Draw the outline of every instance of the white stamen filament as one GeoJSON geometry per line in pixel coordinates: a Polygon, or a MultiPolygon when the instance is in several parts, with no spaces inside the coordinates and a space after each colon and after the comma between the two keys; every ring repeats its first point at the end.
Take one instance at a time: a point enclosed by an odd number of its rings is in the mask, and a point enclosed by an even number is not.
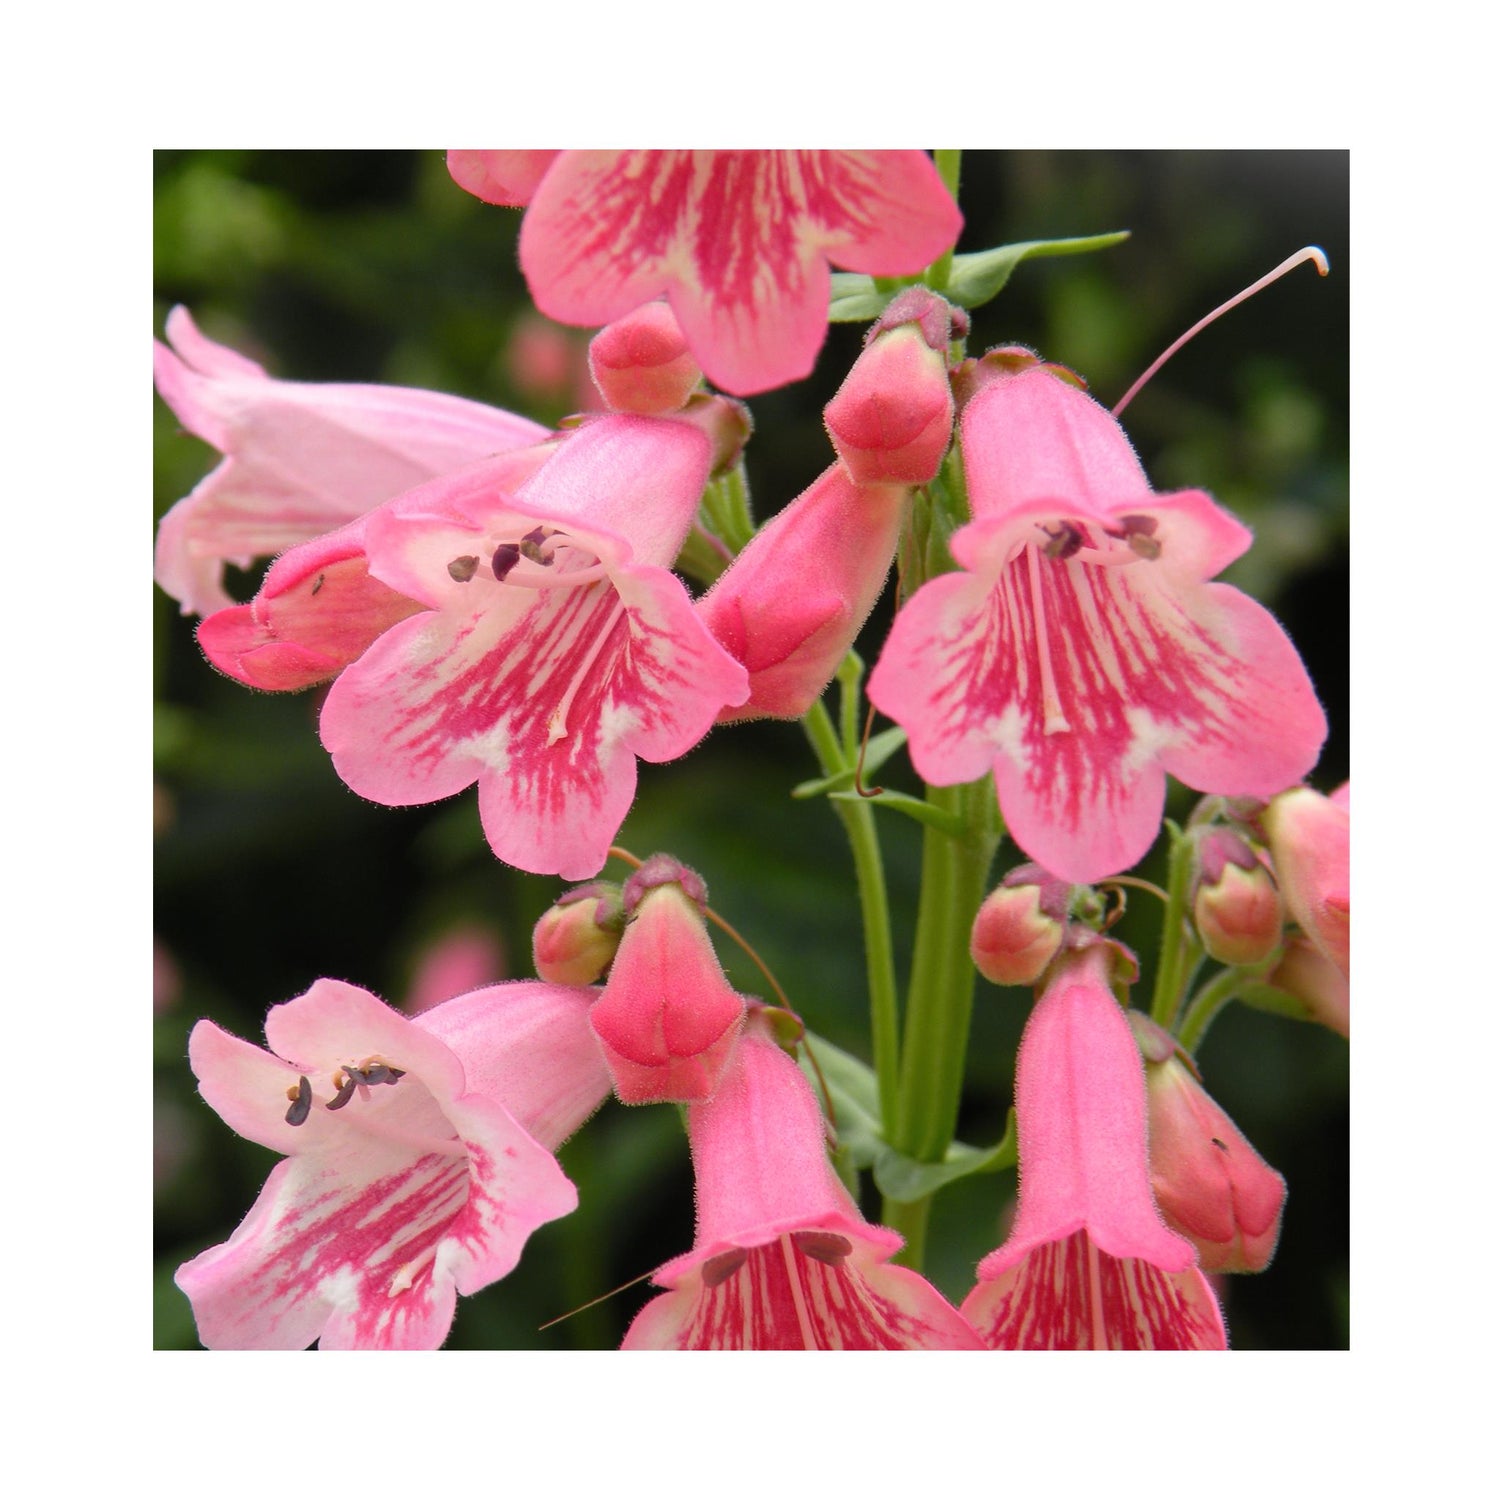
{"type": "Polygon", "coordinates": [[[570,572],[560,572],[539,567],[534,572],[528,569],[523,572],[519,566],[506,575],[503,584],[536,590],[573,586],[591,583],[608,576],[608,569],[602,562],[570,572]]]}
{"type": "Polygon", "coordinates": [[[1088,547],[1081,547],[1069,555],[1067,561],[1077,561],[1105,567],[1115,567],[1128,566],[1145,560],[1142,555],[1129,548],[1105,550],[1088,547]]]}
{"type": "Polygon", "coordinates": [[[791,1293],[805,1347],[810,1350],[818,1348],[813,1334],[811,1317],[804,1300],[800,1277],[800,1272],[789,1235],[781,1235],[779,1241],[788,1274],[791,1293]]]}
{"type": "Polygon", "coordinates": [[[548,746],[568,736],[567,715],[580,687],[606,645],[624,611],[624,603],[616,596],[615,603],[603,625],[597,629],[582,662],[575,670],[562,700],[548,719],[548,746]]]}
{"type": "Polygon", "coordinates": [[[1042,593],[1039,551],[1033,544],[1027,548],[1027,560],[1033,608],[1033,617],[1037,634],[1038,662],[1041,679],[1041,690],[1044,719],[1043,730],[1046,735],[1071,731],[1071,726],[1062,709],[1053,670],[1048,623],[1042,593]]]}

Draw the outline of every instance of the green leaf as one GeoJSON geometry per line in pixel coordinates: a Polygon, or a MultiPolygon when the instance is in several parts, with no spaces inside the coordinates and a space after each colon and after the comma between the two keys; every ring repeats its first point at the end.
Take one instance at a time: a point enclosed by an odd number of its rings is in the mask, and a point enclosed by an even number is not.
{"type": "Polygon", "coordinates": [[[919,1162],[887,1145],[882,1147],[874,1162],[874,1182],[886,1198],[903,1203],[915,1202],[968,1175],[1001,1170],[1016,1164],[1015,1113],[1011,1110],[1005,1136],[992,1148],[982,1148],[955,1141],[949,1147],[943,1163],[919,1162]]]}
{"type": "Polygon", "coordinates": [[[1235,991],[1235,998],[1251,1008],[1292,1019],[1306,1021],[1313,1019],[1311,1010],[1304,1001],[1288,992],[1266,983],[1249,983],[1235,991]]]}
{"type": "MultiPolygon", "coordinates": [[[[864,761],[864,775],[866,779],[874,775],[906,741],[906,731],[897,725],[872,736],[867,745],[864,761]]],[[[802,782],[792,789],[791,797],[801,800],[852,788],[854,781],[854,770],[850,767],[831,776],[802,782]]]]}
{"type": "Polygon", "coordinates": [[[1085,253],[1110,247],[1129,237],[1129,231],[1120,231],[1093,236],[1045,241],[1022,242],[975,253],[955,256],[945,294],[949,300],[971,309],[984,305],[1001,291],[1019,262],[1031,258],[1085,253]]]}
{"type": "Polygon", "coordinates": [[[880,290],[870,276],[858,274],[838,272],[831,275],[831,294],[828,318],[829,322],[849,322],[872,321],[880,315],[895,293],[880,290]]]}
{"type": "Polygon", "coordinates": [[[831,800],[842,801],[860,800],[889,807],[952,837],[960,837],[967,831],[964,821],[949,811],[907,794],[890,790],[883,790],[878,793],[861,797],[860,793],[851,789],[834,791],[828,794],[831,800]]]}
{"type": "Polygon", "coordinates": [[[821,1070],[833,1103],[840,1156],[858,1169],[871,1166],[880,1152],[887,1149],[881,1136],[878,1084],[873,1068],[824,1039],[809,1032],[799,1065],[822,1098],[822,1086],[807,1057],[809,1050],[821,1070]]]}

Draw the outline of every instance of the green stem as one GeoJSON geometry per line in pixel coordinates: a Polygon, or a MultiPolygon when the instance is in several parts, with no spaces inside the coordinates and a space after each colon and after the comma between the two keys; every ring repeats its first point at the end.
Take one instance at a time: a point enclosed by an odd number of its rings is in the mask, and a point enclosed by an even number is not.
{"type": "MultiPolygon", "coordinates": [[[[940,178],[955,202],[958,198],[961,156],[961,150],[936,150],[933,156],[940,178]]],[[[925,272],[923,278],[926,285],[940,293],[948,286],[953,260],[953,247],[949,247],[925,272]]]]}
{"type": "Polygon", "coordinates": [[[1197,947],[1187,928],[1187,900],[1192,871],[1194,844],[1170,819],[1166,823],[1171,841],[1168,863],[1167,903],[1163,923],[1151,1009],[1152,1019],[1165,1028],[1172,1029],[1180,1006],[1190,948],[1197,947]]]}
{"type": "MultiPolygon", "coordinates": [[[[899,1011],[888,899],[874,809],[864,801],[830,803],[843,823],[853,856],[862,915],[870,1009],[873,1062],[879,1089],[883,1129],[888,1139],[894,1127],[899,1075],[899,1011]]],[[[853,767],[853,759],[847,758],[826,707],[820,700],[803,716],[803,724],[825,777],[853,767]]]]}
{"type": "MultiPolygon", "coordinates": [[[[911,980],[908,992],[896,1126],[890,1141],[897,1150],[921,1162],[942,1162],[956,1129],[976,974],[968,949],[973,919],[984,894],[992,859],[999,837],[992,784],[986,780],[954,788],[928,787],[927,801],[959,819],[967,832],[958,837],[930,828],[924,832],[922,879],[911,980]]],[[[910,1205],[885,1204],[885,1223],[925,1221],[926,1199],[910,1205]]],[[[922,1247],[919,1239],[909,1242],[900,1257],[905,1264],[919,1267],[922,1247]]]]}
{"type": "Polygon", "coordinates": [[[1260,970],[1230,968],[1222,971],[1200,989],[1189,1005],[1178,1036],[1179,1044],[1190,1054],[1194,1053],[1214,1018],[1232,1000],[1247,981],[1258,977],[1260,970]]]}

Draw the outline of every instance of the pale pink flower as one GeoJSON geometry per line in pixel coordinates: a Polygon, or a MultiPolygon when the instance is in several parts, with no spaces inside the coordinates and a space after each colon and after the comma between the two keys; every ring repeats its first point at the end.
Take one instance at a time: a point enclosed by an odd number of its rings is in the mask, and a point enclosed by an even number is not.
{"type": "Polygon", "coordinates": [[[1166,1228],[1153,1200],[1148,1172],[1146,1090],[1141,1054],[1109,983],[1110,946],[1098,944],[1059,961],[1026,1026],[1017,1062],[1016,1107],[1019,1142],[1019,1208],[1008,1240],[979,1264],[978,1283],[961,1308],[989,1347],[1008,1349],[1193,1349],[1226,1347],[1222,1316],[1189,1242],[1166,1228]]]}
{"type": "Polygon", "coordinates": [[[691,523],[709,466],[710,444],[702,431],[682,421],[610,415],[593,420],[565,440],[544,466],[514,492],[497,486],[483,464],[410,491],[364,518],[363,547],[370,576],[424,607],[380,635],[333,683],[322,711],[319,731],[341,777],[361,795],[393,807],[430,802],[479,782],[480,814],[493,852],[518,868],[580,880],[596,873],[634,797],[637,759],[674,760],[702,739],[722,705],[744,701],[746,672],[711,639],[670,566],[691,523]]]}
{"type": "Polygon", "coordinates": [[[830,287],[829,264],[876,276],[913,276],[955,243],[963,220],[926,153],[915,151],[606,151],[516,152],[450,151],[449,169],[457,183],[486,201],[527,207],[519,248],[521,265],[537,307],[560,322],[589,326],[606,324],[665,293],[696,357],[709,378],[726,391],[745,396],[801,378],[811,371],[826,331],[830,287]]]}
{"type": "Polygon", "coordinates": [[[752,1021],[713,1099],[689,1107],[688,1122],[696,1180],[697,1230],[693,1251],[664,1265],[652,1279],[668,1291],[643,1307],[625,1336],[624,1349],[972,1349],[980,1347],[972,1328],[920,1274],[888,1263],[902,1243],[898,1234],[865,1221],[830,1165],[824,1123],[813,1090],[795,1063],[752,1021]]]}
{"type": "Polygon", "coordinates": [[[537,442],[547,431],[519,416],[455,396],[394,386],[289,382],[270,378],[259,364],[201,335],[185,308],[177,307],[166,319],[168,345],[154,345],[156,388],[186,429],[224,454],[224,460],[161,520],[156,553],[156,582],[189,613],[209,613],[231,603],[221,581],[226,560],[247,568],[253,560],[335,529],[405,489],[486,456],[537,442]]]}
{"type": "Polygon", "coordinates": [[[176,1281],[192,1302],[200,1337],[207,1347],[300,1349],[319,1339],[323,1348],[436,1348],[448,1333],[458,1293],[472,1294],[509,1273],[534,1229],[576,1207],[576,1194],[552,1152],[600,1103],[609,1083],[585,1020],[594,993],[526,981],[475,992],[408,1019],[356,986],[323,978],[304,995],[268,1013],[266,1052],[202,1020],[192,1031],[188,1054],[205,1100],[240,1134],[285,1155],[234,1236],[179,1268],[176,1281]]]}
{"type": "Polygon", "coordinates": [[[1349,783],[1327,798],[1309,787],[1296,787],[1274,798],[1260,818],[1269,839],[1272,861],[1289,913],[1323,957],[1336,966],[1347,981],[1350,974],[1350,832],[1349,783]]]}
{"type": "Polygon", "coordinates": [[[589,1016],[614,1078],[616,1093],[623,1103],[688,1102],[709,1098],[718,1085],[745,1018],[745,1000],[731,988],[718,961],[703,918],[707,892],[700,877],[668,855],[654,855],[630,877],[621,893],[626,924],[601,994],[589,1016]]]}
{"type": "Polygon", "coordinates": [[[1001,812],[1020,847],[1063,880],[1087,884],[1127,868],[1143,856],[1160,830],[1167,772],[1200,791],[1266,797],[1304,775],[1316,760],[1327,725],[1295,648],[1266,609],[1228,585],[1208,581],[1248,547],[1251,534],[1200,491],[1155,494],[1118,423],[1083,393],[1040,366],[992,379],[969,401],[962,418],[963,454],[973,521],[953,534],[951,550],[962,570],[929,580],[901,610],[868,685],[872,702],[908,731],[912,762],[928,783],[953,786],[994,772],[1001,812]]]}

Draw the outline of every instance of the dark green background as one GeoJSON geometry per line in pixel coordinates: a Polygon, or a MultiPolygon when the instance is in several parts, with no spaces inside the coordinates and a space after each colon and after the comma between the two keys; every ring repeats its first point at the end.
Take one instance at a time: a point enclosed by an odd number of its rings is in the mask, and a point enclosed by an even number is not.
{"type": "MultiPolygon", "coordinates": [[[[1158,488],[1205,487],[1256,529],[1257,546],[1226,576],[1273,608],[1298,644],[1329,713],[1332,734],[1314,782],[1327,791],[1348,775],[1348,153],[975,152],[964,156],[962,249],[1128,228],[1133,239],[1096,256],[1025,263],[996,301],[977,312],[970,350],[1019,341],[1079,370],[1107,406],[1183,328],[1307,241],[1321,243],[1334,265],[1327,281],[1305,266],[1181,351],[1133,404],[1125,424],[1158,488]]],[[[317,696],[253,694],[208,669],[172,602],[156,591],[157,936],[176,973],[156,1016],[156,1346],[196,1347],[189,1307],[170,1281],[179,1262],[226,1237],[252,1202],[273,1156],[233,1135],[194,1094],[185,1037],[200,1015],[257,1041],[266,1009],[332,974],[399,1002],[423,947],[458,922],[479,919],[503,938],[513,975],[529,975],[529,928],[560,886],[498,865],[482,841],[472,792],[425,809],[391,810],[363,802],[341,785],[315,736],[317,696]]],[[[286,379],[390,382],[448,390],[555,421],[574,403],[529,399],[511,380],[504,351],[529,302],[514,261],[518,214],[480,204],[450,183],[439,152],[159,152],[157,156],[155,334],[173,303],[286,379]]],[[[788,800],[788,788],[814,771],[797,727],[762,723],[718,732],[680,763],[641,767],[640,797],[619,838],[640,853],[667,848],[705,874],[714,904],[760,948],[812,1028],[866,1057],[863,966],[852,879],[839,825],[825,806],[788,800]]],[[[1348,1045],[1318,1029],[1233,1010],[1213,1030],[1200,1056],[1209,1088],[1291,1185],[1280,1250],[1270,1271],[1226,1286],[1226,1312],[1236,1348],[1348,1345],[1348,1045]]],[[[677,1111],[609,1105],[562,1153],[582,1197],[577,1213],[538,1232],[513,1276],[460,1306],[450,1346],[610,1347],[650,1292],[642,1284],[542,1334],[536,1326],[687,1249],[692,1235],[691,1175],[677,1111]]],[[[758,429],[747,456],[758,515],[772,514],[832,461],[819,413],[856,354],[862,329],[834,328],[812,378],[751,401],[758,429]]],[[[1003,1124],[1026,993],[980,983],[961,1130],[970,1141],[992,1141],[1003,1124]]],[[[955,1299],[970,1287],[975,1260],[996,1245],[1013,1174],[967,1180],[937,1200],[928,1272],[955,1299]]],[[[189,490],[215,459],[156,402],[156,515],[189,490]]],[[[894,814],[884,822],[900,966],[909,958],[917,837],[894,814]]],[[[1149,978],[1156,908],[1139,897],[1119,931],[1140,948],[1149,978]]],[[[871,661],[889,617],[887,599],[861,639],[871,661]]],[[[754,969],[725,949],[731,980],[754,992],[754,969]]],[[[881,780],[915,788],[900,758],[881,780]]],[[[247,598],[256,580],[231,570],[230,590],[247,598]]],[[[1169,810],[1181,815],[1192,801],[1177,788],[1169,810]]],[[[1004,846],[996,872],[1020,858],[1004,846]]]]}

